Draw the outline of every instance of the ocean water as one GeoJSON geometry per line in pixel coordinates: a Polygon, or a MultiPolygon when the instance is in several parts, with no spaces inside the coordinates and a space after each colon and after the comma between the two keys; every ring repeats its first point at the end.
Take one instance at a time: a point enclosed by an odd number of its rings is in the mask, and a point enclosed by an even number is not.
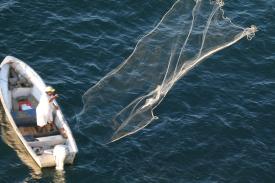
{"type": "Polygon", "coordinates": [[[274,182],[275,172],[275,26],[275,1],[242,0],[225,1],[224,11],[233,22],[245,26],[256,25],[259,30],[251,41],[244,39],[232,46],[212,56],[190,72],[177,83],[157,109],[156,114],[159,118],[144,129],[135,134],[108,145],[101,145],[91,138],[94,129],[89,128],[92,119],[83,126],[79,126],[76,116],[82,109],[82,94],[130,55],[139,39],[156,25],[175,0],[161,0],[139,1],[134,0],[84,1],[23,1],[7,0],[0,2],[0,56],[2,60],[8,54],[23,60],[39,73],[46,83],[55,87],[60,96],[58,100],[63,112],[71,127],[80,151],[73,166],[65,166],[65,171],[60,173],[51,168],[40,171],[32,160],[26,154],[5,120],[2,110],[1,115],[0,168],[0,182],[93,182],[97,183],[130,182],[177,182],[235,182],[274,182]],[[84,134],[82,128],[86,129],[84,134]]]}

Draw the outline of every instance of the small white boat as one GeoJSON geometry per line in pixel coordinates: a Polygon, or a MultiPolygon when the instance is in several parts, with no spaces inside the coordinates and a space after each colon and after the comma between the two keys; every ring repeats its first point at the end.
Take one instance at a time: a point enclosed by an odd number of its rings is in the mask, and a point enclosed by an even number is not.
{"type": "MultiPolygon", "coordinates": [[[[54,129],[45,127],[42,131],[37,129],[36,114],[36,108],[41,95],[45,91],[46,85],[37,73],[33,69],[23,62],[16,58],[11,56],[6,56],[0,66],[0,97],[8,120],[29,154],[41,168],[46,167],[52,167],[56,166],[56,169],[62,170],[64,164],[72,164],[74,160],[75,156],[78,151],[73,135],[60,109],[58,110],[54,110],[54,129]]],[[[57,106],[58,104],[54,101],[57,106]]]]}

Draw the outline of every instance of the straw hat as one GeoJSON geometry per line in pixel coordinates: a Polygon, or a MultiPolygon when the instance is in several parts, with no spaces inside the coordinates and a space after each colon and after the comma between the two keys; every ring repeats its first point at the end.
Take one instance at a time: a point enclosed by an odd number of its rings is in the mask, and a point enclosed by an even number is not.
{"type": "Polygon", "coordinates": [[[51,93],[55,92],[55,89],[53,87],[49,86],[48,85],[45,89],[46,94],[47,93],[51,92],[51,93]]]}

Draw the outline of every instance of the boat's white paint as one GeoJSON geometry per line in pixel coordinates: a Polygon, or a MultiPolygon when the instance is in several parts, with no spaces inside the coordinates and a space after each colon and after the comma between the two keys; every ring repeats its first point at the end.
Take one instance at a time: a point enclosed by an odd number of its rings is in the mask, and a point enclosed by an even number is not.
{"type": "MultiPolygon", "coordinates": [[[[29,144],[24,138],[20,132],[11,114],[12,102],[11,100],[11,93],[8,88],[8,84],[9,70],[11,64],[15,69],[32,83],[33,87],[31,92],[34,97],[39,101],[40,97],[46,86],[40,76],[30,67],[26,64],[20,60],[16,58],[11,56],[7,56],[3,61],[0,66],[0,98],[7,117],[14,130],[21,141],[31,156],[40,167],[50,167],[55,166],[54,156],[50,153],[41,156],[37,156],[29,144]]],[[[60,108],[56,111],[56,115],[60,122],[60,124],[65,130],[68,137],[66,144],[69,153],[65,160],[65,164],[67,163],[72,164],[76,154],[78,151],[74,138],[70,129],[62,113],[60,108]]],[[[12,94],[12,95],[16,96],[16,90],[12,94]]],[[[25,92],[30,92],[29,90],[25,92]]],[[[54,102],[58,105],[56,101],[54,102]]]]}

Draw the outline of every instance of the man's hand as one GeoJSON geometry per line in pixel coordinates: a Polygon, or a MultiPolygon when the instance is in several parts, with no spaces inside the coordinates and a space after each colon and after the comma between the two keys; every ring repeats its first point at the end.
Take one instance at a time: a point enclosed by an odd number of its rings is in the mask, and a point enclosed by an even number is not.
{"type": "Polygon", "coordinates": [[[51,97],[49,101],[49,103],[56,99],[57,97],[58,99],[58,95],[56,94],[52,96],[51,97]]]}

